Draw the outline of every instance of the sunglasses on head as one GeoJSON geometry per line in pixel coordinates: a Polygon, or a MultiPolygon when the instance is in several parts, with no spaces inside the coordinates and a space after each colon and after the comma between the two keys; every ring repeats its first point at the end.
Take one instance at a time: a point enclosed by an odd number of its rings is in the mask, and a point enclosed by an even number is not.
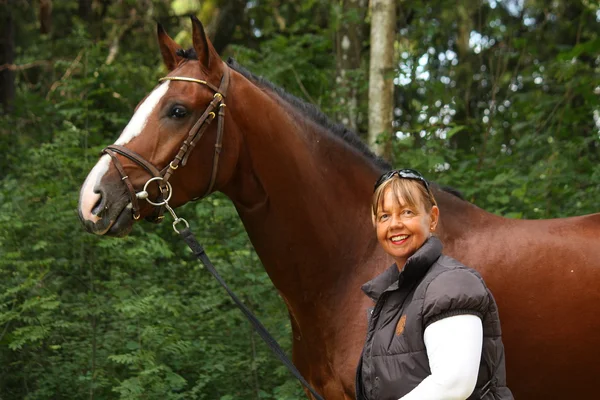
{"type": "Polygon", "coordinates": [[[390,179],[395,175],[397,175],[401,178],[406,179],[417,180],[423,183],[428,193],[431,193],[428,181],[421,175],[421,173],[413,169],[400,169],[396,170],[392,170],[381,175],[375,184],[374,189],[374,193],[378,187],[385,182],[390,179]]]}

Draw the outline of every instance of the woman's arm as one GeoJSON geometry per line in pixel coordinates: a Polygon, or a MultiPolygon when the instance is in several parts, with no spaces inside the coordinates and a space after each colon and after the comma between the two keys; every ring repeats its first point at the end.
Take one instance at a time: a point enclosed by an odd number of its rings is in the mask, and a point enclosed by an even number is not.
{"type": "Polygon", "coordinates": [[[475,387],[478,374],[481,357],[483,338],[483,332],[482,321],[478,316],[470,314],[465,314],[444,318],[429,325],[424,332],[424,340],[431,370],[431,374],[409,393],[399,400],[463,400],[468,398],[472,393],[475,387]]]}

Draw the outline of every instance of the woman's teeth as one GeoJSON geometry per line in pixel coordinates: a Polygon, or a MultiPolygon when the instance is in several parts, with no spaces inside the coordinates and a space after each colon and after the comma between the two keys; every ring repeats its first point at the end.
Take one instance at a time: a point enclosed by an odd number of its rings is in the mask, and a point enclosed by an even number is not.
{"type": "Polygon", "coordinates": [[[399,242],[406,239],[410,235],[402,235],[398,236],[394,236],[389,239],[393,242],[399,242]]]}

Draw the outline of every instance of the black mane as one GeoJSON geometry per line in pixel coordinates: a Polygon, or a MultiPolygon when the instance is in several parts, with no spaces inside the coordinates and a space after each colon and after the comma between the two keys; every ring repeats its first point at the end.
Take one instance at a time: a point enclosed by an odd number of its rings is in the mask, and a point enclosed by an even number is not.
{"type": "Polygon", "coordinates": [[[462,192],[457,189],[453,187],[444,185],[440,185],[440,188],[444,191],[453,195],[456,197],[460,198],[459,199],[467,201],[464,196],[462,192]]]}
{"type": "MultiPolygon", "coordinates": [[[[386,161],[372,152],[356,133],[348,129],[343,125],[331,121],[319,108],[312,104],[302,100],[270,82],[263,77],[257,76],[239,64],[233,58],[229,57],[227,61],[228,66],[259,86],[270,90],[318,124],[330,132],[339,137],[375,164],[382,172],[392,169],[392,166],[386,161]]],[[[192,48],[187,50],[181,49],[177,50],[177,54],[182,57],[189,60],[197,60],[197,55],[194,49],[192,48]]],[[[464,197],[460,191],[448,186],[441,186],[442,190],[464,200],[464,197]]]]}
{"type": "MultiPolygon", "coordinates": [[[[341,124],[332,122],[327,116],[314,105],[306,102],[289,93],[262,77],[257,76],[239,64],[231,57],[227,61],[228,66],[239,73],[252,82],[261,87],[266,88],[275,93],[284,100],[316,123],[335,135],[339,137],[374,163],[377,167],[383,171],[390,170],[392,166],[386,161],[374,154],[355,132],[351,131],[341,124]]],[[[177,51],[178,55],[187,59],[196,60],[197,56],[194,48],[187,50],[181,49],[177,51]]]]}

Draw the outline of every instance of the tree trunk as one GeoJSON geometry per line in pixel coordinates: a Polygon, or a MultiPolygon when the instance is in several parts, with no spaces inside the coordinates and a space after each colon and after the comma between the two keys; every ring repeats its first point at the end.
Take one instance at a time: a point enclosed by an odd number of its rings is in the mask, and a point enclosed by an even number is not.
{"type": "Polygon", "coordinates": [[[394,90],[393,79],[394,41],[395,35],[396,9],[394,0],[371,0],[371,42],[369,77],[369,125],[368,142],[370,147],[376,154],[388,158],[391,152],[393,109],[393,94],[394,90]]]}
{"type": "Polygon", "coordinates": [[[89,21],[91,17],[92,13],[92,0],[78,0],[78,14],[81,19],[85,21],[89,21]]]}
{"type": "Polygon", "coordinates": [[[0,3],[0,111],[4,114],[12,113],[15,94],[15,70],[9,67],[14,63],[14,49],[15,45],[14,22],[11,10],[9,5],[0,3]]]}
{"type": "Polygon", "coordinates": [[[212,36],[212,43],[216,50],[220,53],[229,45],[237,27],[243,19],[246,2],[245,0],[229,0],[220,8],[218,16],[216,20],[216,28],[212,36]]]}
{"type": "Polygon", "coordinates": [[[336,103],[336,119],[354,132],[359,131],[360,118],[358,105],[360,96],[362,78],[361,69],[361,53],[365,30],[365,20],[367,5],[367,0],[342,0],[339,18],[339,25],[335,35],[336,67],[335,88],[334,96],[336,103]]]}
{"type": "Polygon", "coordinates": [[[52,21],[52,0],[40,0],[39,11],[40,29],[40,33],[46,34],[50,33],[51,29],[52,21]]]}
{"type": "MultiPolygon", "coordinates": [[[[476,87],[473,84],[473,76],[474,72],[472,66],[476,64],[473,59],[473,53],[469,45],[470,33],[474,28],[471,14],[473,9],[472,4],[458,3],[455,10],[456,14],[457,29],[456,38],[456,47],[459,63],[456,69],[456,82],[460,82],[464,90],[464,94],[463,101],[458,103],[454,120],[457,124],[469,125],[473,117],[471,109],[471,102],[478,97],[476,87]],[[459,107],[462,102],[463,107],[459,107]]],[[[452,137],[451,141],[454,147],[467,150],[473,145],[473,139],[470,128],[458,133],[452,137]]]]}
{"type": "Polygon", "coordinates": [[[246,4],[246,0],[233,0],[219,1],[214,0],[210,1],[204,1],[200,10],[197,15],[201,21],[208,21],[205,25],[205,29],[207,34],[211,40],[216,51],[221,54],[224,49],[228,46],[232,39],[236,29],[244,17],[244,11],[246,4]]]}

